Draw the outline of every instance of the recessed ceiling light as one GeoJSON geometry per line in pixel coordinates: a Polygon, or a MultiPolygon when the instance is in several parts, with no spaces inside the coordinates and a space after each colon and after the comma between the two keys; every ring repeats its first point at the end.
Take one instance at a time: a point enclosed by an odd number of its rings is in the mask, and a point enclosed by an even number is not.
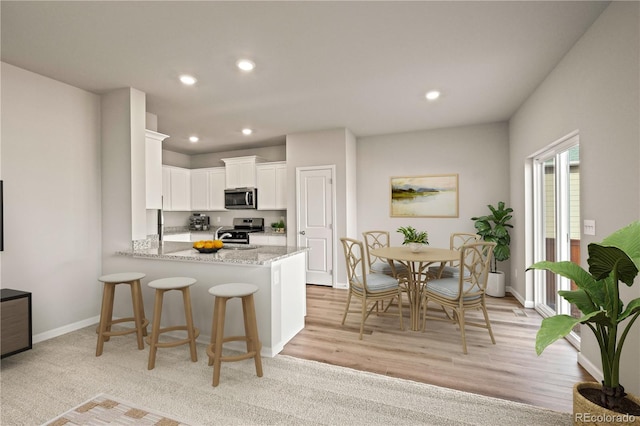
{"type": "Polygon", "coordinates": [[[179,77],[181,82],[186,85],[193,85],[195,84],[197,80],[192,76],[188,75],[182,75],[179,77]]]}
{"type": "Polygon", "coordinates": [[[247,59],[241,59],[236,62],[237,67],[241,70],[244,71],[251,71],[255,68],[256,64],[252,61],[247,59]]]}
{"type": "Polygon", "coordinates": [[[253,130],[249,128],[244,128],[243,130],[242,128],[242,133],[247,136],[252,134],[253,132],[253,130]]]}
{"type": "Polygon", "coordinates": [[[199,141],[199,138],[196,136],[190,136],[189,139],[190,142],[195,143],[199,141]]]}
{"type": "Polygon", "coordinates": [[[436,90],[432,90],[432,91],[427,92],[425,96],[427,100],[431,100],[430,101],[438,99],[440,96],[440,92],[436,90]]]}

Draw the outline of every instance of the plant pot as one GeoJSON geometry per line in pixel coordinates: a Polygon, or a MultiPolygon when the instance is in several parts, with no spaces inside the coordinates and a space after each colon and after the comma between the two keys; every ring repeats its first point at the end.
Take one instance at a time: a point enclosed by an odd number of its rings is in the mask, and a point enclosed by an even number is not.
{"type": "Polygon", "coordinates": [[[414,253],[422,251],[426,244],[414,242],[409,242],[408,245],[412,253],[413,251],[414,253]]]}
{"type": "Polygon", "coordinates": [[[487,285],[485,293],[490,296],[495,297],[505,297],[505,277],[504,272],[500,271],[495,272],[489,272],[487,278],[487,285]]]}
{"type": "MultiPolygon", "coordinates": [[[[606,426],[613,425],[635,425],[640,424],[640,416],[620,413],[608,409],[592,402],[581,394],[579,390],[588,388],[595,389],[601,389],[601,384],[594,382],[579,382],[574,385],[573,390],[573,417],[574,425],[606,426]]],[[[628,394],[625,398],[640,406],[640,398],[632,394],[628,394]]]]}

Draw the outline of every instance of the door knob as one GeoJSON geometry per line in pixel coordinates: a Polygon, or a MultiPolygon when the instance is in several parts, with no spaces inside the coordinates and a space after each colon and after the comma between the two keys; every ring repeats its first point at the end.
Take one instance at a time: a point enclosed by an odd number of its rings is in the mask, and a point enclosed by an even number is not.
{"type": "Polygon", "coordinates": [[[301,231],[300,232],[301,235],[305,235],[307,233],[304,231],[305,230],[301,231]]]}

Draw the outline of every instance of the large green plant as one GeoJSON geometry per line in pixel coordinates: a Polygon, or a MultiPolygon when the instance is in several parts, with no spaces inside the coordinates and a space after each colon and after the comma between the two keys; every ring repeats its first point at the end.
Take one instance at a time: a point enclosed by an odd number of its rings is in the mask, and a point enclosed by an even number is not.
{"type": "Polygon", "coordinates": [[[588,245],[588,272],[576,264],[568,261],[558,262],[541,261],[527,268],[550,271],[574,281],[578,289],[569,291],[559,291],[558,294],[571,303],[575,304],[582,314],[579,319],[566,315],[558,315],[544,319],[536,336],[536,351],[539,356],[547,346],[570,333],[574,326],[579,323],[587,325],[596,336],[600,349],[604,379],[600,405],[610,409],[618,408],[625,394],[624,387],[620,385],[620,360],[624,343],[631,327],[640,315],[640,298],[632,299],[625,308],[619,297],[619,281],[631,287],[640,269],[640,220],[611,234],[600,243],[592,243],[588,245]],[[622,334],[618,335],[618,327],[622,328],[622,334]]]}
{"type": "Polygon", "coordinates": [[[505,202],[499,201],[497,208],[491,205],[487,205],[492,214],[483,216],[473,217],[470,219],[475,221],[474,225],[477,232],[482,238],[485,241],[496,243],[493,253],[493,259],[491,265],[491,272],[497,272],[497,262],[510,259],[510,235],[507,228],[514,228],[509,222],[512,218],[513,208],[505,208],[505,202]]]}

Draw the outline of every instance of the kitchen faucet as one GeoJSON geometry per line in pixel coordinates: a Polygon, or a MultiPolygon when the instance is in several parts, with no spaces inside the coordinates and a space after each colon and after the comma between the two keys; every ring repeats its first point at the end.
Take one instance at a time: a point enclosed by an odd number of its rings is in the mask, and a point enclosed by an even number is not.
{"type": "Polygon", "coordinates": [[[222,226],[215,230],[214,238],[215,240],[219,240],[228,236],[228,237],[232,237],[233,236],[231,233],[227,232],[224,233],[220,236],[218,235],[220,230],[224,228],[224,226],[222,226]]]}

